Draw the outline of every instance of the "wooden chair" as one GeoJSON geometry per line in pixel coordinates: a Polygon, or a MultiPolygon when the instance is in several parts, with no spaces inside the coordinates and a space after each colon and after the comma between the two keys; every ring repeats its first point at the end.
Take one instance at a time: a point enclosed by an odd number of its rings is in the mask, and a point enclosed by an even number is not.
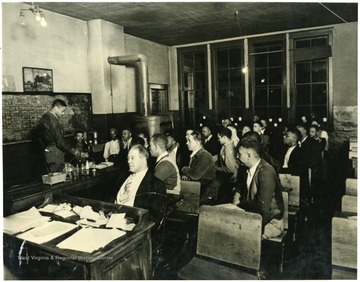
{"type": "Polygon", "coordinates": [[[185,213],[198,216],[197,215],[199,214],[200,200],[200,189],[201,185],[200,182],[194,181],[181,181],[181,188],[180,195],[183,195],[183,200],[182,204],[178,207],[176,211],[185,213]]]}
{"type": "Polygon", "coordinates": [[[262,217],[258,214],[246,212],[240,209],[229,209],[224,207],[203,205],[200,209],[196,255],[178,274],[179,278],[193,280],[233,280],[258,279],[260,267],[261,253],[262,217]]]}
{"type": "Polygon", "coordinates": [[[353,196],[345,195],[342,198],[341,211],[344,212],[357,213],[357,197],[353,196]]]}
{"type": "Polygon", "coordinates": [[[288,192],[282,192],[283,199],[284,203],[284,215],[283,219],[284,229],[280,235],[274,238],[265,239],[264,242],[265,243],[278,245],[276,247],[277,251],[276,249],[277,254],[279,254],[278,258],[279,266],[279,272],[281,273],[283,272],[284,256],[284,252],[287,241],[288,227],[288,192]]]}
{"type": "Polygon", "coordinates": [[[357,179],[351,178],[347,178],[345,182],[345,195],[353,196],[357,196],[357,179]]]}
{"type": "Polygon", "coordinates": [[[357,279],[357,219],[350,219],[346,217],[333,217],[332,222],[332,279],[357,279]]]}
{"type": "Polygon", "coordinates": [[[297,176],[289,174],[279,174],[279,177],[281,184],[288,193],[288,214],[289,220],[291,223],[291,227],[287,228],[291,230],[293,243],[294,242],[296,241],[297,227],[300,215],[300,176],[297,176]]]}

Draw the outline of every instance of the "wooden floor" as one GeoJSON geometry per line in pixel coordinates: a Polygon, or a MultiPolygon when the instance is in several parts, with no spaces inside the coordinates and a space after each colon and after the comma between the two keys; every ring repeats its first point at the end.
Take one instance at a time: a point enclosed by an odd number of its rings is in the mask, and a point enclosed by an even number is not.
{"type": "MultiPolygon", "coordinates": [[[[343,166],[339,162],[339,158],[334,157],[329,159],[329,176],[328,180],[324,182],[316,197],[314,202],[310,203],[306,211],[306,219],[299,227],[299,234],[297,238],[297,245],[286,250],[285,257],[284,270],[281,275],[276,271],[276,267],[270,263],[265,263],[268,274],[267,279],[286,280],[302,280],[331,279],[331,220],[334,214],[340,208],[341,196],[344,192],[344,188],[345,178],[350,176],[345,159],[343,166]],[[338,169],[342,167],[345,169],[338,169]]],[[[177,273],[182,267],[188,263],[195,253],[196,247],[196,220],[189,220],[186,224],[177,222],[167,222],[163,255],[164,259],[159,261],[156,269],[154,278],[159,279],[174,280],[179,279],[177,273]]]]}

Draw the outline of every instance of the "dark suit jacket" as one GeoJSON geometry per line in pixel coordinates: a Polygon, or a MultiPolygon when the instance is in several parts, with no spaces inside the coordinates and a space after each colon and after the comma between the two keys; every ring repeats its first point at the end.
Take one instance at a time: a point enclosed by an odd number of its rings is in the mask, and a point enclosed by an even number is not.
{"type": "MultiPolygon", "coordinates": [[[[156,227],[160,223],[164,215],[166,208],[166,192],[165,183],[152,175],[150,171],[148,170],[138,188],[134,204],[134,208],[135,207],[143,208],[149,210],[150,219],[156,223],[156,227]]],[[[115,192],[112,196],[112,202],[114,202],[116,198],[118,192],[122,185],[126,180],[131,173],[127,171],[126,173],[121,174],[116,183],[114,191],[115,192]]]]}
{"type": "Polygon", "coordinates": [[[282,188],[277,174],[272,166],[264,160],[261,159],[252,179],[249,190],[245,187],[242,191],[239,207],[243,208],[246,211],[258,213],[262,216],[263,222],[263,226],[273,218],[282,219],[284,212],[284,204],[282,196],[282,188]]]}
{"type": "Polygon", "coordinates": [[[315,171],[315,174],[321,165],[322,154],[322,151],[321,144],[314,139],[308,136],[305,140],[305,141],[301,143],[301,149],[303,156],[303,165],[307,168],[311,168],[314,173],[315,171]]]}
{"type": "Polygon", "coordinates": [[[281,153],[278,159],[281,163],[280,173],[289,173],[293,175],[297,175],[301,176],[303,174],[304,170],[303,154],[302,153],[301,148],[297,145],[294,149],[290,155],[288,163],[288,168],[282,168],[282,167],[284,163],[284,159],[288,148],[284,148],[284,149],[281,153]]]}
{"type": "Polygon", "coordinates": [[[203,144],[203,148],[209,152],[210,152],[212,156],[218,155],[220,152],[221,146],[218,139],[213,135],[212,136],[210,139],[210,140],[203,144]]]}

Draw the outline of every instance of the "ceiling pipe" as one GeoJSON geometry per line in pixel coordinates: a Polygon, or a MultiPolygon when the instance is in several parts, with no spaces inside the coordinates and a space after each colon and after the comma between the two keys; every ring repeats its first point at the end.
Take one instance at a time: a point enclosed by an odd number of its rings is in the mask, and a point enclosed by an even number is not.
{"type": "Polygon", "coordinates": [[[108,63],[115,65],[130,65],[136,63],[141,63],[135,65],[139,68],[140,77],[140,90],[142,94],[141,97],[141,105],[140,114],[144,116],[149,116],[149,100],[148,77],[148,65],[146,56],[142,54],[138,54],[134,55],[126,55],[122,56],[108,57],[108,63]]]}

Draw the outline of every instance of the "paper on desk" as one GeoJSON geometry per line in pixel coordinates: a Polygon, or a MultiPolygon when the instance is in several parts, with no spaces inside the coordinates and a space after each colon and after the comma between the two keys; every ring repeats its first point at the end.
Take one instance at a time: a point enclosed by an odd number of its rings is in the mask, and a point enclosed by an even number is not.
{"type": "Polygon", "coordinates": [[[62,208],[62,205],[67,205],[65,204],[59,204],[61,205],[53,204],[49,204],[44,207],[39,209],[40,212],[52,213],[61,217],[64,218],[70,217],[76,215],[71,209],[71,207],[67,208],[62,208]]]}
{"type": "Polygon", "coordinates": [[[357,216],[348,216],[348,219],[357,220],[357,216]]]}
{"type": "Polygon", "coordinates": [[[216,207],[220,207],[230,209],[236,210],[240,210],[244,211],[245,210],[241,208],[236,205],[229,203],[225,204],[216,205],[216,207]]]}
{"type": "Polygon", "coordinates": [[[68,238],[58,244],[57,247],[63,249],[67,249],[85,252],[90,253],[103,247],[110,243],[112,241],[126,234],[126,232],[115,229],[109,229],[87,228],[82,228],[74,234],[68,238]]]}
{"type": "Polygon", "coordinates": [[[102,162],[94,167],[96,167],[96,169],[101,169],[115,165],[114,164],[114,162],[102,162]]]}
{"type": "Polygon", "coordinates": [[[18,238],[26,240],[32,242],[40,244],[47,242],[64,234],[77,227],[77,225],[69,223],[61,222],[57,221],[53,221],[44,224],[41,226],[28,231],[17,236],[18,238]]]}
{"type": "Polygon", "coordinates": [[[47,217],[42,217],[42,216],[38,210],[34,207],[33,207],[29,209],[29,210],[5,217],[3,220],[3,231],[6,233],[10,234],[14,234],[28,230],[28,229],[40,226],[49,220],[49,218],[47,217]]]}
{"type": "Polygon", "coordinates": [[[118,228],[127,231],[132,231],[135,226],[135,224],[133,223],[127,223],[127,221],[125,218],[126,213],[120,213],[118,214],[111,214],[111,216],[106,226],[106,228],[118,228]]]}

